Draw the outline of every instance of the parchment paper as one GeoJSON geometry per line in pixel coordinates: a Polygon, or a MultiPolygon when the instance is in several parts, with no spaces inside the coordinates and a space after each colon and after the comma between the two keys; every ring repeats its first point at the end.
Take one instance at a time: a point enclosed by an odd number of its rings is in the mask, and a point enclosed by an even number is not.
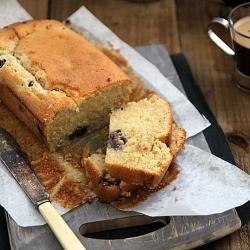
{"type": "MultiPolygon", "coordinates": [[[[147,201],[132,210],[152,216],[165,215],[205,215],[219,213],[241,205],[250,200],[250,176],[245,173],[238,168],[216,157],[211,154],[193,146],[187,145],[178,156],[176,160],[180,168],[180,175],[173,183],[164,189],[152,195],[147,201]]],[[[137,74],[141,76],[148,88],[154,90],[160,95],[168,100],[172,106],[175,119],[181,127],[185,128],[187,132],[188,138],[202,131],[210,125],[206,118],[201,115],[181,92],[173,86],[171,82],[162,75],[159,70],[145,59],[133,49],[121,40],[111,31],[91,14],[85,7],[82,7],[69,18],[72,23],[72,27],[83,33],[91,42],[106,45],[108,41],[112,43],[116,49],[120,49],[122,55],[126,58],[137,74]]],[[[33,206],[27,197],[16,182],[0,161],[0,203],[20,226],[34,226],[44,224],[45,222],[39,213],[33,206]]],[[[0,7],[1,18],[0,21],[0,26],[4,26],[16,21],[23,21],[31,18],[20,6],[15,0],[2,0],[0,7]],[[17,20],[12,20],[14,15],[17,20]]],[[[68,210],[62,208],[57,204],[53,204],[62,215],[68,210]]]]}

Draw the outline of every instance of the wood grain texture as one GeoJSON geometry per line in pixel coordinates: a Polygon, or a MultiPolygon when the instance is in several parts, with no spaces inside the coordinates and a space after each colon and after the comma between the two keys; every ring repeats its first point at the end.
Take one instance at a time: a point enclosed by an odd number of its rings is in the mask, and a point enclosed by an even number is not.
{"type": "Polygon", "coordinates": [[[18,1],[22,7],[23,6],[26,10],[33,18],[38,19],[46,19],[48,16],[48,4],[49,0],[41,0],[37,1],[31,0],[18,0],[18,1]]]}
{"type": "MultiPolygon", "coordinates": [[[[209,4],[205,1],[199,1],[191,0],[189,1],[177,0],[181,45],[181,50],[186,56],[190,64],[192,71],[197,82],[200,86],[210,107],[215,115],[219,123],[227,136],[236,160],[242,169],[250,174],[250,164],[249,152],[250,148],[249,144],[250,140],[250,115],[249,117],[250,104],[249,99],[250,95],[237,89],[233,78],[234,68],[234,64],[233,60],[215,45],[209,38],[206,32],[206,26],[213,16],[218,15],[218,6],[214,5],[206,6],[209,4]],[[193,8],[188,8],[191,4],[193,8]],[[207,11],[209,7],[211,12],[207,11]],[[214,9],[214,15],[211,14],[214,9]]],[[[230,43],[230,34],[224,30],[220,32],[222,38],[230,43]]]]}
{"type": "MultiPolygon", "coordinates": [[[[250,118],[249,114],[250,106],[250,95],[237,89],[235,84],[233,75],[234,71],[234,64],[233,60],[215,45],[209,38],[206,32],[206,27],[208,23],[212,18],[217,16],[222,17],[226,17],[231,9],[227,7],[209,3],[209,1],[185,0],[176,0],[178,19],[180,34],[181,51],[185,54],[190,64],[195,80],[200,86],[210,107],[217,119],[228,139],[234,156],[241,169],[250,174],[250,159],[249,155],[250,147],[250,118]]],[[[217,249],[224,250],[250,250],[250,222],[238,231],[216,242],[217,249]]],[[[230,45],[231,44],[229,32],[221,27],[215,27],[220,37],[230,45]]]]}
{"type": "Polygon", "coordinates": [[[64,20],[80,7],[83,5],[88,9],[99,19],[120,37],[124,41],[133,46],[139,46],[157,44],[165,44],[171,53],[181,52],[180,51],[178,32],[178,28],[174,0],[170,0],[147,2],[134,2],[123,0],[109,1],[111,0],[76,0],[72,1],[68,0],[52,0],[52,6],[51,17],[60,21],[64,20]]]}

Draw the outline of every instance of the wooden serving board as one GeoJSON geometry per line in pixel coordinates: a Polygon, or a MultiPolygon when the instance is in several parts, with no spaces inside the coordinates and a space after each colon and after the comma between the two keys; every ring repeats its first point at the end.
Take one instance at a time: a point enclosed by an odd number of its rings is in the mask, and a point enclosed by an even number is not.
{"type": "MultiPolygon", "coordinates": [[[[158,229],[139,236],[132,235],[128,238],[121,237],[120,239],[100,239],[82,236],[83,232],[89,232],[120,228],[125,228],[136,224],[140,225],[143,224],[152,225],[152,218],[140,215],[134,212],[125,212],[119,211],[109,204],[100,203],[96,201],[91,204],[84,204],[77,208],[72,210],[63,216],[65,220],[83,244],[87,250],[94,249],[120,249],[151,249],[190,249],[202,245],[220,238],[237,230],[241,227],[241,222],[234,208],[223,213],[209,216],[178,216],[159,218],[154,218],[159,223],[164,226],[158,229]]],[[[12,218],[6,213],[8,227],[11,247],[13,249],[21,249],[25,250],[30,249],[43,250],[54,249],[52,250],[63,249],[47,225],[32,227],[19,227],[12,218]]],[[[184,92],[183,88],[169,55],[164,46],[160,45],[137,47],[136,50],[157,66],[164,75],[167,76],[174,85],[184,92]]],[[[197,146],[205,150],[210,151],[204,135],[201,133],[187,140],[187,143],[197,146]]],[[[133,232],[130,228],[126,230],[133,232]]]]}

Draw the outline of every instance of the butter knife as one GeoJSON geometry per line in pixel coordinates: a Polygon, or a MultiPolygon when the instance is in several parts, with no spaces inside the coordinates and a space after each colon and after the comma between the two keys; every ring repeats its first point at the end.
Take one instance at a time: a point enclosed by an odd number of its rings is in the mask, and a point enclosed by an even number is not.
{"type": "Polygon", "coordinates": [[[66,250],[80,250],[85,249],[83,245],[57,211],[50,202],[48,193],[45,187],[40,180],[36,174],[29,161],[26,155],[14,139],[8,132],[1,128],[0,129],[0,158],[3,163],[25,192],[35,206],[40,212],[48,224],[62,246],[66,250]]]}

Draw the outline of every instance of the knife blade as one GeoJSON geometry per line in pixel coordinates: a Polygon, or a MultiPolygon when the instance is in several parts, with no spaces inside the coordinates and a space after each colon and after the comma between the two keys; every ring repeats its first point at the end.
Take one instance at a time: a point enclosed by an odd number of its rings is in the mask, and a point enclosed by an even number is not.
{"type": "Polygon", "coordinates": [[[57,211],[50,202],[48,193],[45,187],[39,178],[36,174],[29,161],[26,155],[11,135],[7,131],[0,127],[0,158],[3,163],[25,192],[35,206],[40,212],[50,227],[64,249],[71,250],[80,249],[85,249],[83,245],[57,211]]]}

